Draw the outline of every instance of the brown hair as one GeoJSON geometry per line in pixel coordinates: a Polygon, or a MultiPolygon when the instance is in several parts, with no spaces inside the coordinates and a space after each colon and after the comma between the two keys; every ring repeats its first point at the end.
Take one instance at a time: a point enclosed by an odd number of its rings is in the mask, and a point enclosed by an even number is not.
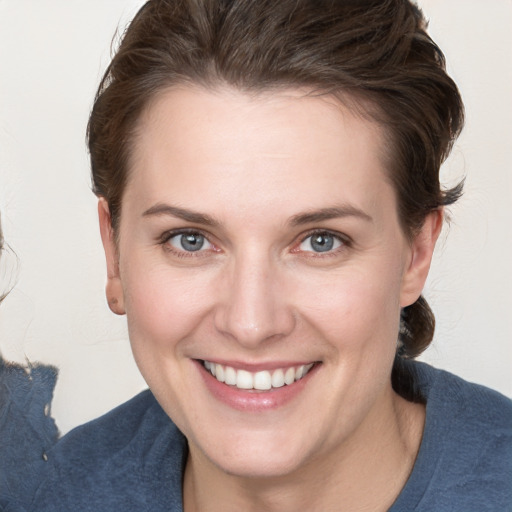
{"type": "MultiPolygon", "coordinates": [[[[3,250],[4,250],[4,241],[2,229],[1,224],[1,216],[0,219],[0,258],[1,258],[3,250]]],[[[2,292],[2,288],[0,288],[0,303],[4,300],[7,295],[7,292],[2,292]]],[[[0,275],[1,277],[1,272],[0,275]]]]}
{"type": "Polygon", "coordinates": [[[0,303],[5,299],[13,287],[15,282],[17,272],[18,262],[16,254],[14,252],[4,240],[1,222],[1,214],[0,216],[0,303]]]}
{"type": "MultiPolygon", "coordinates": [[[[226,84],[244,91],[258,91],[285,87],[306,88],[316,94],[332,94],[356,104],[359,109],[385,127],[389,176],[396,190],[400,222],[407,236],[412,237],[429,212],[454,202],[462,193],[462,184],[443,192],[439,182],[439,170],[463,124],[463,106],[457,87],[446,73],[444,55],[426,32],[426,22],[419,8],[408,0],[150,0],[139,11],[123,36],[121,43],[99,86],[88,127],[94,193],[107,199],[111,213],[113,230],[117,232],[123,193],[129,175],[129,163],[137,122],[142,112],[157,93],[173,85],[191,83],[209,87],[226,84]]],[[[415,357],[427,347],[433,337],[434,317],[425,299],[421,296],[417,302],[402,311],[400,356],[415,357]]]]}

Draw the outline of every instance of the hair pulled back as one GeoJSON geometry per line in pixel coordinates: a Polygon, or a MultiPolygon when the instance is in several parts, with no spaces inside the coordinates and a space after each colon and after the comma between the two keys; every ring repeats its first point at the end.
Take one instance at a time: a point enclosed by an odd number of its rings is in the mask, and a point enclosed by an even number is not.
{"type": "MultiPolygon", "coordinates": [[[[384,128],[389,177],[396,191],[400,222],[406,235],[412,237],[421,226],[428,213],[455,202],[462,192],[462,183],[452,189],[443,191],[439,182],[439,171],[463,125],[463,104],[456,85],[446,73],[444,55],[426,32],[426,23],[419,8],[407,0],[151,0],[142,7],[125,32],[119,47],[100,84],[89,121],[88,134],[94,192],[108,201],[113,229],[117,233],[123,193],[130,171],[129,163],[139,117],[156,94],[174,85],[194,84],[210,88],[225,84],[250,93],[281,88],[304,88],[314,94],[332,94],[376,121],[384,128]]],[[[400,335],[400,357],[415,357],[425,349],[432,339],[435,325],[433,314],[424,298],[420,297],[413,305],[403,308],[400,335]]]]}

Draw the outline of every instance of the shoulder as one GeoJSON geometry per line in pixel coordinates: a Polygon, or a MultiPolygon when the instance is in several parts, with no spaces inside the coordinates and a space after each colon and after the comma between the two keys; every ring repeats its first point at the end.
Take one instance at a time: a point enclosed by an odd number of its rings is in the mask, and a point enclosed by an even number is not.
{"type": "Polygon", "coordinates": [[[426,401],[426,420],[422,442],[413,472],[404,491],[413,500],[411,510],[476,511],[495,511],[512,510],[512,401],[499,393],[486,387],[468,382],[446,371],[435,369],[425,364],[415,362],[408,365],[415,382],[426,401]]]}
{"type": "Polygon", "coordinates": [[[32,495],[37,487],[37,477],[45,466],[44,457],[58,439],[58,431],[54,421],[46,412],[51,401],[57,376],[56,368],[36,363],[24,366],[4,360],[0,354],[0,510],[16,510],[21,506],[19,502],[32,495]]]}
{"type": "Polygon", "coordinates": [[[443,415],[447,419],[446,426],[452,428],[455,424],[463,428],[460,434],[482,433],[482,429],[490,434],[508,436],[512,435],[512,400],[496,391],[481,385],[468,382],[461,378],[446,371],[434,368],[424,363],[415,362],[412,367],[421,392],[425,395],[427,403],[427,410],[436,416],[443,415]]]}
{"type": "Polygon", "coordinates": [[[186,440],[156,401],[150,391],[146,391],[102,417],[75,429],[61,439],[48,454],[48,463],[43,475],[42,483],[35,497],[34,509],[39,511],[48,510],[55,512],[62,510],[145,510],[158,509],[159,500],[181,500],[181,475],[186,455],[186,440]],[[162,496],[164,488],[167,494],[162,496]]]}
{"type": "Polygon", "coordinates": [[[74,429],[61,439],[47,456],[51,459],[58,459],[63,456],[91,461],[96,457],[104,458],[106,454],[119,454],[132,445],[134,440],[146,439],[153,429],[168,428],[172,425],[171,421],[160,407],[149,390],[146,390],[125,403],[117,407],[103,416],[74,429]]]}

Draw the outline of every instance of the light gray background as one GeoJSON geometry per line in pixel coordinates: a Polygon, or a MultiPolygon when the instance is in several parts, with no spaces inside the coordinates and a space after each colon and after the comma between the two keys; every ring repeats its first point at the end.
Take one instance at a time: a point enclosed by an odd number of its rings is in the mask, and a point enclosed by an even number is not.
{"type": "MultiPolygon", "coordinates": [[[[103,292],[105,277],[102,250],[97,226],[95,197],[90,193],[88,159],[84,139],[85,128],[95,89],[109,58],[111,40],[116,26],[123,28],[142,2],[133,0],[0,0],[0,205],[5,237],[19,257],[18,269],[13,258],[5,257],[0,266],[0,278],[5,282],[17,271],[17,285],[0,308],[0,351],[5,358],[21,362],[29,359],[57,365],[61,369],[52,410],[62,432],[106,411],[146,387],[131,358],[124,318],[115,317],[107,308],[103,292]]],[[[430,32],[446,54],[449,70],[461,89],[467,107],[467,126],[442,174],[444,183],[451,184],[467,174],[466,195],[452,210],[453,222],[442,234],[425,294],[436,312],[438,327],[435,341],[423,359],[512,396],[512,205],[512,91],[512,0],[420,0],[421,5],[430,21],[430,32]]]]}

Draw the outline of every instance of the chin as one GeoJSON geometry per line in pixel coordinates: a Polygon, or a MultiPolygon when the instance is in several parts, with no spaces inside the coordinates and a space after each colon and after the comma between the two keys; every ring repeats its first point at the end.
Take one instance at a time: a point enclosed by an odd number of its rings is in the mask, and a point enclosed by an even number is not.
{"type": "Polygon", "coordinates": [[[225,433],[222,439],[211,439],[203,446],[191,443],[189,437],[189,444],[192,455],[199,453],[201,457],[205,456],[209,462],[227,474],[244,478],[274,478],[283,477],[295,472],[305,465],[313,452],[318,453],[306,441],[296,438],[284,428],[280,429],[276,426],[275,431],[259,432],[242,431],[225,433]]]}
{"type": "Polygon", "coordinates": [[[302,454],[280,453],[271,452],[266,450],[261,450],[257,453],[248,453],[245,450],[240,453],[227,456],[223,454],[215,455],[210,461],[227,474],[241,478],[259,479],[284,477],[295,472],[304,465],[305,461],[302,454]]]}

